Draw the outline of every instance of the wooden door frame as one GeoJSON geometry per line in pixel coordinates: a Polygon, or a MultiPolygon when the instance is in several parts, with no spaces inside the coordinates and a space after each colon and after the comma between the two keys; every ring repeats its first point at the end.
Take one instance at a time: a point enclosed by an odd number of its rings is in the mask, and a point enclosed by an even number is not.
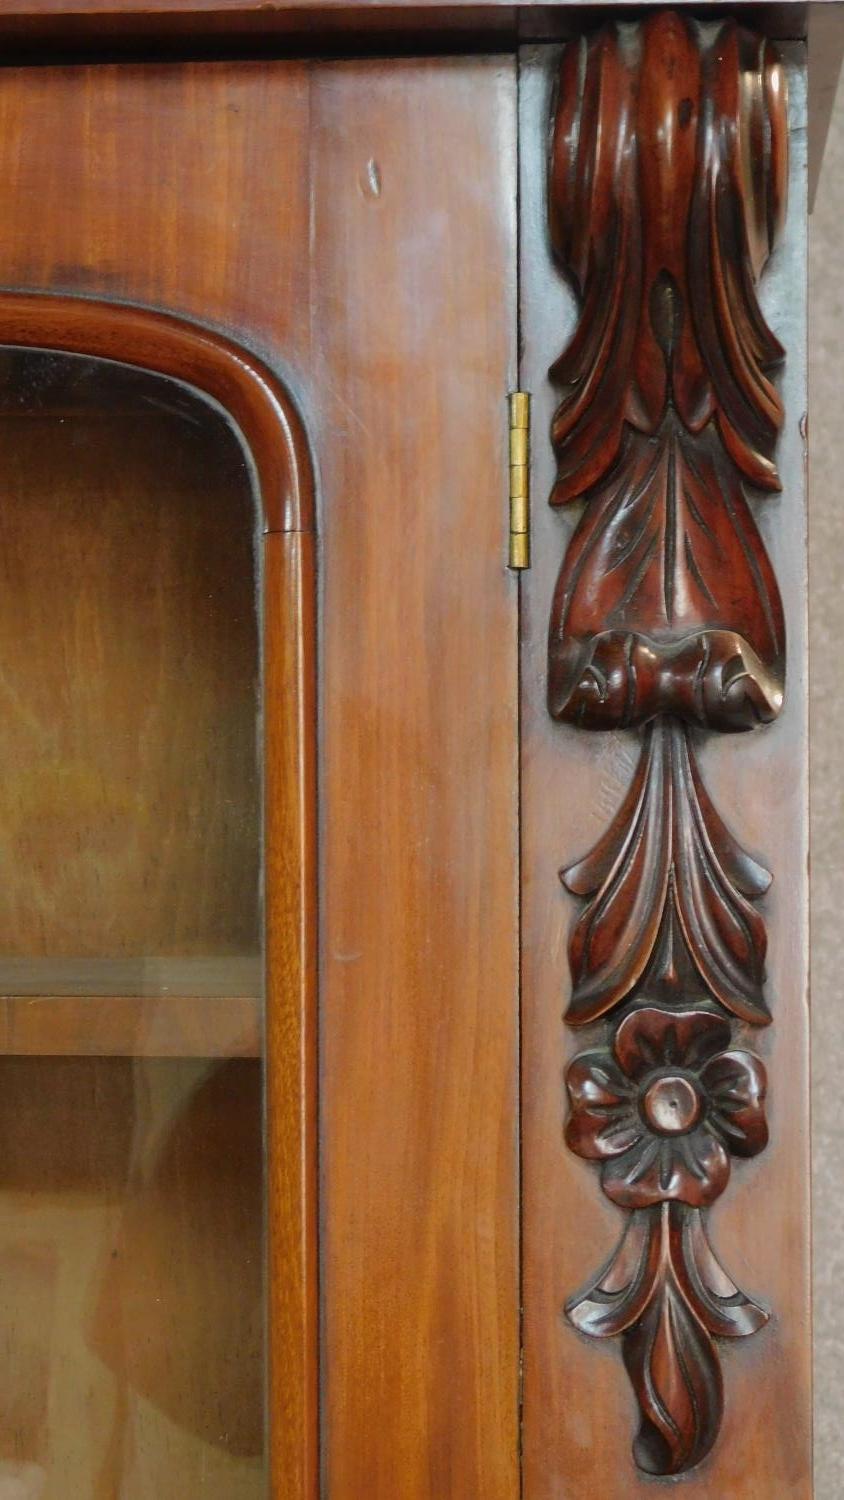
{"type": "Polygon", "coordinates": [[[254,466],[263,537],[263,652],[266,1151],[270,1494],[282,1500],[314,1500],[318,1493],[317,1000],[316,631],[315,506],[313,468],[302,421],[286,386],[265,363],[219,332],[154,309],[77,296],[0,291],[0,344],[109,360],[180,381],[220,405],[234,423],[254,466]]]}

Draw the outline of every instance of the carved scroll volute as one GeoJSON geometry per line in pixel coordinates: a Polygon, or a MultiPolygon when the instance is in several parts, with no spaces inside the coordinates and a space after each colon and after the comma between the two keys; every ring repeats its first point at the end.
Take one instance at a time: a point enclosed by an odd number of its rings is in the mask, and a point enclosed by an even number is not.
{"type": "Polygon", "coordinates": [[[699,1462],[716,1441],[724,1393],[715,1339],[753,1334],[768,1314],[730,1281],[709,1245],[701,1215],[728,1184],[731,1160],[765,1148],[765,1074],[757,1057],[734,1044],[735,1023],[766,1024],[764,923],[758,907],[771,876],[736,843],[705,791],[690,731],[742,732],[767,723],[781,711],[785,677],[785,632],[780,592],[745,490],[779,491],[775,451],[784,411],[772,376],[784,353],[762,317],[755,286],[783,226],[787,179],[787,104],[784,71],[768,43],[732,22],[705,29],[668,11],[637,26],[612,27],[563,49],[551,153],[549,200],[551,241],[582,302],[576,333],[550,373],[561,394],[551,433],[558,466],[551,504],[584,503],[554,590],[549,637],[548,705],[553,717],[591,730],[642,729],[641,761],[627,796],[600,844],[562,874],[568,889],[587,900],[570,940],[572,1026],[607,1018],[605,1047],[574,1058],[568,1073],[570,1147],[602,1165],[602,1189],[633,1216],[616,1256],[567,1309],[577,1329],[596,1338],[619,1335],[643,1416],[635,1460],[651,1473],[680,1473],[699,1462]]]}
{"type": "Polygon", "coordinates": [[[558,254],[582,293],[583,306],[577,334],[550,374],[564,390],[551,432],[559,466],[552,504],[587,498],[589,502],[566,553],[552,610],[548,698],[553,716],[599,729],[641,724],[658,712],[674,713],[710,729],[743,729],[775,717],[782,703],[785,632],[778,586],[741,485],[780,488],[773,455],[783,413],[769,374],[783,352],[763,321],[754,290],[755,267],[775,240],[782,214],[785,89],[779,64],[766,52],[761,83],[746,80],[741,54],[759,56],[759,42],[729,25],[705,48],[687,23],[669,12],[622,38],[615,28],[565,49],[551,168],[552,238],[558,254]]]}

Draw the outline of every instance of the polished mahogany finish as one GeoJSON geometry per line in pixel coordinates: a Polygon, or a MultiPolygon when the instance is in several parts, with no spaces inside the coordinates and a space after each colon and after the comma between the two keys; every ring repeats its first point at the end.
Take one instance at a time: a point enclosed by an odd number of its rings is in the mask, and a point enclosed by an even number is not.
{"type": "Polygon", "coordinates": [[[519,1493],[518,1084],[518,582],[507,569],[507,391],[516,384],[516,70],[512,60],[422,60],[332,67],[317,73],[313,103],[316,133],[314,325],[320,332],[315,444],[325,496],[322,781],[321,1093],[323,1368],[323,1487],[330,1500],[516,1499],[519,1493]]]}
{"type": "Polygon", "coordinates": [[[573,1025],[585,1025],[610,1011],[641,988],[650,993],[710,993],[731,1015],[753,1024],[766,1024],[770,1018],[763,990],[766,931],[755,904],[770,886],[770,874],[736,843],[721,819],[703,785],[687,729],[674,717],[662,714],[646,727],[641,757],[627,796],[606,834],[589,854],[561,873],[567,889],[589,902],[572,932],[569,953],[574,987],[566,1019],[573,1025]]]}
{"type": "MultiPolygon", "coordinates": [[[[557,5],[550,0],[422,0],[262,0],[8,0],[0,16],[0,41],[28,48],[52,45],[65,48],[126,47],[152,41],[172,46],[254,46],[257,38],[291,47],[309,37],[323,47],[360,48],[362,37],[365,45],[418,48],[462,40],[476,46],[513,45],[521,41],[574,36],[601,21],[606,8],[596,0],[573,0],[557,5]]],[[[772,37],[804,36],[809,18],[835,6],[832,0],[738,0],[731,9],[746,13],[772,37]]],[[[716,0],[681,0],[695,13],[718,8],[716,0]]],[[[638,13],[637,0],[617,0],[616,11],[638,13]]]]}
{"type": "MultiPolygon", "coordinates": [[[[269,1214],[268,1259],[271,1326],[283,1329],[284,1352],[271,1340],[272,1465],[276,1484],[295,1497],[314,1495],[317,1483],[317,1454],[316,963],[315,576],[313,479],[309,451],[297,409],[276,372],[232,339],[173,314],[91,298],[6,292],[0,296],[0,344],[100,357],[176,378],[218,401],[237,424],[255,469],[265,544],[264,646],[266,826],[266,1036],[269,1214]]],[[[125,1005],[118,1000],[72,1013],[71,1038],[67,1037],[67,999],[59,1010],[50,1040],[36,1045],[17,1042],[18,1051],[74,1054],[115,1051],[114,1031],[126,1034],[125,1005]],[[107,1023],[94,1042],[84,1040],[94,1013],[107,1023]]],[[[189,1018],[199,1039],[203,1035],[202,1001],[194,1001],[189,1018]]],[[[50,999],[38,1006],[43,1026],[50,1016],[50,999]]],[[[248,1010],[239,1025],[256,1029],[248,1010]]],[[[167,1056],[173,1041],[152,1051],[167,1056]]],[[[259,1051],[255,1037],[245,1050],[259,1051]]]]}
{"type": "Polygon", "coordinates": [[[92,298],[63,297],[7,291],[0,296],[0,343],[81,354],[116,360],[181,380],[215,399],[239,426],[258,472],[258,488],[265,532],[313,532],[315,524],[310,458],[301,420],[293,400],[276,373],[250,351],[219,332],[168,312],[92,298]]]}
{"type": "Polygon", "coordinates": [[[551,232],[555,250],[576,284],[583,304],[577,335],[550,373],[564,394],[552,427],[558,473],[551,503],[589,500],[561,569],[552,615],[548,689],[551,714],[591,728],[624,727],[666,712],[716,730],[746,728],[775,717],[782,702],[785,634],[778,587],[743,491],[743,483],[778,489],[773,453],[783,411],[769,374],[783,355],[759,311],[753,284],[776,240],[784,210],[787,138],[783,72],[759,38],[732,26],[705,47],[676,13],[643,27],[635,44],[614,31],[564,49],[550,179],[551,232]]]}
{"type": "Polygon", "coordinates": [[[770,374],[784,353],[764,322],[754,287],[783,225],[788,160],[785,73],[768,43],[730,22],[707,36],[675,12],[662,12],[629,34],[612,26],[563,50],[552,151],[549,200],[553,246],[583,301],[578,331],[550,374],[563,393],[551,430],[558,468],[551,503],[586,502],[561,568],[552,608],[547,699],[552,717],[592,730],[646,725],[639,769],[611,828],[589,855],[563,874],[567,886],[588,903],[571,936],[571,1025],[613,1016],[608,1048],[580,1055],[568,1066],[569,1147],[602,1165],[602,1190],[633,1217],[613,1261],[567,1307],[572,1323],[593,1338],[619,1335],[642,1415],[634,1459],[650,1474],[681,1474],[707,1456],[721,1427],[724,1396],[715,1339],[753,1334],[769,1313],[735,1286],[714,1256],[700,1215],[729,1184],[731,1155],[752,1157],[767,1145],[765,1068],[756,1056],[734,1045],[733,1021],[764,1025],[770,1018],[763,992],[766,932],[756,906],[771,878],[732,838],[701,782],[689,725],[725,733],[774,720],[783,704],[786,632],[778,587],[743,488],[779,489],[774,452],[784,413],[770,374]]]}
{"type": "MultiPolygon", "coordinates": [[[[517,581],[506,569],[506,392],[522,385],[534,399],[533,475],[550,488],[548,364],[566,293],[530,180],[547,145],[548,104],[521,133],[522,206],[516,210],[516,113],[560,63],[556,47],[502,57],[292,63],[260,62],[3,69],[0,84],[0,275],[5,338],[133,361],[200,386],[237,421],[256,465],[264,507],[270,1280],[272,1493],[286,1500],[545,1500],[646,1496],[654,1473],[678,1475],[694,1500],[807,1494],[804,1053],[800,860],[801,536],[776,496],[782,351],[759,314],[755,285],[782,219],[787,152],[782,75],[769,47],[732,24],[706,31],[666,14],[567,48],[552,162],[552,242],[584,305],[581,332],[556,367],[556,509],[534,518],[533,568],[517,581]],[[583,509],[556,591],[546,687],[545,636],[563,527],[583,509]],[[571,925],[570,1043],[559,1024],[567,925],[571,925]],[[626,1436],[636,1407],[613,1341],[618,1338],[642,1411],[633,1468],[626,1436]],[[525,313],[517,358],[517,215],[525,313]],[[298,408],[319,470],[319,531],[308,459],[298,408]],[[621,1244],[594,1272],[620,1220],[621,1244]]],[[[245,36],[371,36],[481,26],[505,39],[531,27],[581,29],[588,7],[260,4],[250,0],[21,0],[0,19],[0,38],[159,39],[237,47],[245,36]]],[[[259,1051],[259,1017],[244,991],[238,1029],[219,1049],[259,1051]]],[[[58,1035],[71,1073],[82,1029],[66,995],[58,1035]]],[[[174,1002],[174,1027],[202,1030],[201,994],[174,1002]]],[[[45,1050],[14,1008],[0,1019],[30,1052],[45,1050]]]]}

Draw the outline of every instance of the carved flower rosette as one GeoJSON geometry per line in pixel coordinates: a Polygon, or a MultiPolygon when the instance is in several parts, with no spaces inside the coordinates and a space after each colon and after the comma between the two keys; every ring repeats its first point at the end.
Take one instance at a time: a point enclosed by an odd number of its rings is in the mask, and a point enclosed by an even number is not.
{"type": "Polygon", "coordinates": [[[561,394],[551,433],[558,466],[551,504],[583,502],[554,593],[549,634],[548,705],[552,717],[590,731],[637,729],[642,742],[638,769],[612,824],[595,848],[561,874],[567,888],[586,902],[571,931],[569,1025],[601,1024],[604,1040],[573,1057],[567,1072],[569,1148],[600,1167],[602,1191],[629,1216],[621,1243],[603,1270],[567,1306],[569,1321],[590,1337],[619,1337],[642,1417],[633,1457],[649,1474],[677,1475],[700,1463],[717,1439],[725,1397],[716,1340],[753,1335],[769,1315],[730,1280],[708,1241],[704,1212],[729,1186],[733,1162],[765,1148],[765,1067],[737,1033],[771,1021],[764,992],[766,933],[758,905],[772,878],[734,839],[706,791],[694,750],[701,731],[731,733],[758,729],[779,714],[784,692],[785,634],[781,599],[747,491],[778,491],[775,448],[784,412],[771,376],[784,354],[761,314],[755,287],[783,225],[787,176],[787,101],[783,69],[769,44],[731,21],[707,28],[665,11],[638,25],[613,26],[563,49],[551,148],[549,202],[552,247],[582,301],[576,334],[550,373],[561,394]]]}

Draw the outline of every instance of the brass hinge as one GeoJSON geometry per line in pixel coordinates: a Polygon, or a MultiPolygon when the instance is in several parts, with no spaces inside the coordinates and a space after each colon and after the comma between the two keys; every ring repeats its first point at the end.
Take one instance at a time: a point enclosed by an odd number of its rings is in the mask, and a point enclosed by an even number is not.
{"type": "Polygon", "coordinates": [[[509,536],[509,568],[522,571],[530,566],[530,476],[529,461],[530,393],[517,391],[509,394],[509,497],[510,513],[509,536]]]}

